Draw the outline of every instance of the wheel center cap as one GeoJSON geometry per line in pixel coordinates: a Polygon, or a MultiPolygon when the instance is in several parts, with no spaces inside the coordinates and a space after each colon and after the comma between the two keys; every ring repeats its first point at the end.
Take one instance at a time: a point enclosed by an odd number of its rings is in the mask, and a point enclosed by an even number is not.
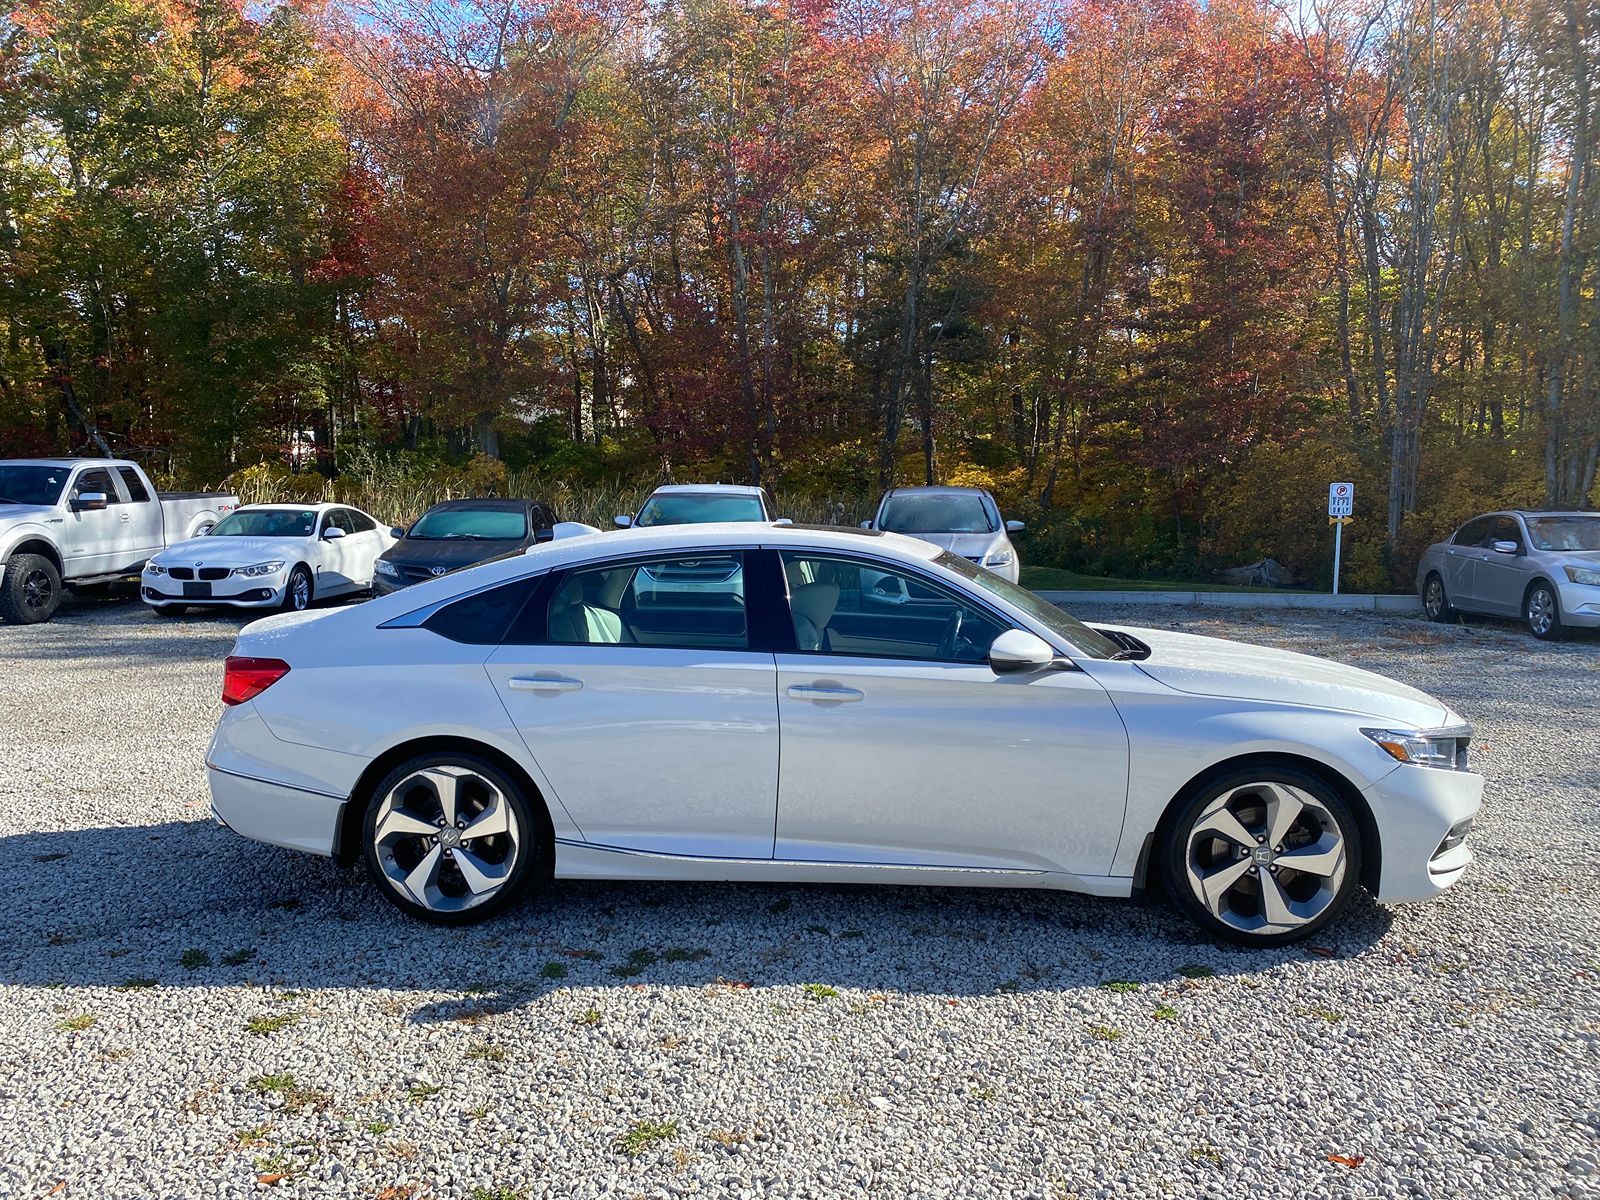
{"type": "Polygon", "coordinates": [[[1263,845],[1254,849],[1251,856],[1254,863],[1259,866],[1266,866],[1271,864],[1276,856],[1271,847],[1263,845]]]}
{"type": "Polygon", "coordinates": [[[438,837],[439,843],[443,847],[451,849],[458,847],[462,842],[461,831],[453,827],[447,826],[440,830],[438,837]]]}

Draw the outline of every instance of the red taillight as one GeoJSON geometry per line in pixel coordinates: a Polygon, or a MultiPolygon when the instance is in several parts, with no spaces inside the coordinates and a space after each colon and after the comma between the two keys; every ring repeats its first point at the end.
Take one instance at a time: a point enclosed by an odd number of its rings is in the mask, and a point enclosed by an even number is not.
{"type": "Polygon", "coordinates": [[[280,659],[230,656],[226,659],[221,701],[227,705],[241,704],[260,694],[290,671],[290,665],[280,659]]]}

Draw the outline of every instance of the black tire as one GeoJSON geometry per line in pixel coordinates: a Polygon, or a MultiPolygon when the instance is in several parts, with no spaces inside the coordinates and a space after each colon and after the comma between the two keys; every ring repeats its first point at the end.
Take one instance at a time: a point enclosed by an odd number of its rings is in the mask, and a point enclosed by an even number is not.
{"type": "Polygon", "coordinates": [[[314,600],[315,588],[309,569],[303,564],[297,564],[292,570],[285,588],[284,597],[279,607],[280,612],[298,612],[309,608],[314,600]],[[303,584],[303,593],[298,586],[303,584]]]}
{"type": "Polygon", "coordinates": [[[1559,597],[1552,585],[1543,580],[1538,580],[1528,589],[1523,601],[1522,614],[1526,628],[1537,639],[1547,641],[1559,640],[1566,634],[1561,619],[1559,597]]]}
{"type": "Polygon", "coordinates": [[[58,570],[49,559],[34,553],[14,554],[5,564],[0,580],[0,619],[7,623],[24,625],[46,622],[55,614],[62,600],[62,581],[58,570]]]}
{"type": "Polygon", "coordinates": [[[151,607],[157,616],[170,618],[185,615],[187,611],[187,606],[172,604],[151,607]]]}
{"type": "MultiPolygon", "coordinates": [[[[1265,948],[1295,943],[1318,932],[1339,916],[1360,884],[1362,860],[1361,825],[1335,788],[1311,773],[1284,766],[1268,765],[1254,768],[1247,766],[1211,780],[1180,800],[1158,839],[1162,882],[1176,908],[1213,937],[1235,944],[1265,948]],[[1239,792],[1240,811],[1249,812],[1251,785],[1282,785],[1303,794],[1331,820],[1343,848],[1342,872],[1331,886],[1321,886],[1321,877],[1289,871],[1281,874],[1278,865],[1245,866],[1258,853],[1278,848],[1254,845],[1236,860],[1225,854],[1221,861],[1244,868],[1237,891],[1228,888],[1223,904],[1231,909],[1242,900],[1245,913],[1231,912],[1236,924],[1217,915],[1198,896],[1190,879],[1191,843],[1201,846],[1200,854],[1230,842],[1225,838],[1208,839],[1194,828],[1203,815],[1222,798],[1239,792]],[[1259,896],[1268,872],[1282,884],[1283,894],[1315,913],[1288,928],[1266,924],[1258,931],[1247,928],[1252,919],[1265,921],[1266,907],[1262,903],[1253,919],[1248,911],[1249,888],[1253,886],[1259,896]],[[1310,898],[1304,901],[1292,893],[1303,889],[1310,898]]],[[[1296,848],[1308,852],[1316,843],[1300,843],[1314,821],[1321,827],[1320,837],[1329,837],[1321,816],[1308,803],[1303,824],[1296,822],[1284,844],[1292,855],[1296,848]]],[[[1248,831],[1254,829],[1254,822],[1241,818],[1240,823],[1248,831]]]]}
{"type": "MultiPolygon", "coordinates": [[[[425,754],[400,764],[381,779],[366,798],[362,827],[362,852],[370,879],[380,892],[401,911],[432,924],[451,926],[471,925],[491,918],[519,901],[534,883],[549,877],[553,851],[547,831],[549,823],[537,797],[529,797],[520,783],[494,763],[463,751],[425,754]],[[432,848],[426,838],[401,835],[380,848],[376,826],[391,794],[411,777],[430,768],[443,768],[475,775],[498,791],[508,805],[514,824],[507,843],[492,845],[496,838],[483,839],[480,861],[501,865],[507,854],[515,854],[509,874],[489,897],[461,909],[420,904],[387,873],[390,869],[402,874],[412,870],[432,848]]],[[[471,889],[456,864],[442,860],[438,874],[439,905],[466,900],[471,889]]],[[[485,792],[467,780],[461,788],[462,808],[475,805],[485,792]]]]}
{"type": "Polygon", "coordinates": [[[1421,598],[1425,613],[1429,620],[1436,622],[1449,622],[1455,620],[1456,612],[1450,604],[1442,579],[1435,571],[1426,577],[1421,594],[1421,598]]]}

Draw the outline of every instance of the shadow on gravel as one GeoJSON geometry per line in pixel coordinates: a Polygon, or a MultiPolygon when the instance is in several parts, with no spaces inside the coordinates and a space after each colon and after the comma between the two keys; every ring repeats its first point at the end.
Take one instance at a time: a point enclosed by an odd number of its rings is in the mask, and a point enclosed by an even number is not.
{"type": "Polygon", "coordinates": [[[452,993],[421,1004],[412,1019],[431,1023],[512,1009],[572,988],[816,985],[959,998],[1011,992],[1063,992],[1112,982],[1169,983],[1201,975],[1253,975],[1287,963],[1314,972],[1372,949],[1389,930],[1390,916],[1364,895],[1314,945],[1249,951],[1208,941],[1162,903],[1143,904],[1040,891],[857,886],[561,882],[485,925],[449,930],[418,923],[394,911],[358,871],[345,871],[326,860],[253,844],[205,820],[0,837],[0,901],[7,915],[0,945],[0,985],[198,989],[251,985],[296,989],[363,988],[452,993]]]}

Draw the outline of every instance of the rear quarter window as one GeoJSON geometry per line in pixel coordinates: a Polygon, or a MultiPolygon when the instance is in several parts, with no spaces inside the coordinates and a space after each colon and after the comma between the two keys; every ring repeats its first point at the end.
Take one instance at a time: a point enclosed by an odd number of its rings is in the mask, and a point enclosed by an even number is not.
{"type": "Polygon", "coordinates": [[[423,623],[424,628],[458,643],[481,645],[497,645],[504,641],[513,624],[537,592],[546,577],[541,576],[512,581],[463,598],[441,608],[423,623]]]}

